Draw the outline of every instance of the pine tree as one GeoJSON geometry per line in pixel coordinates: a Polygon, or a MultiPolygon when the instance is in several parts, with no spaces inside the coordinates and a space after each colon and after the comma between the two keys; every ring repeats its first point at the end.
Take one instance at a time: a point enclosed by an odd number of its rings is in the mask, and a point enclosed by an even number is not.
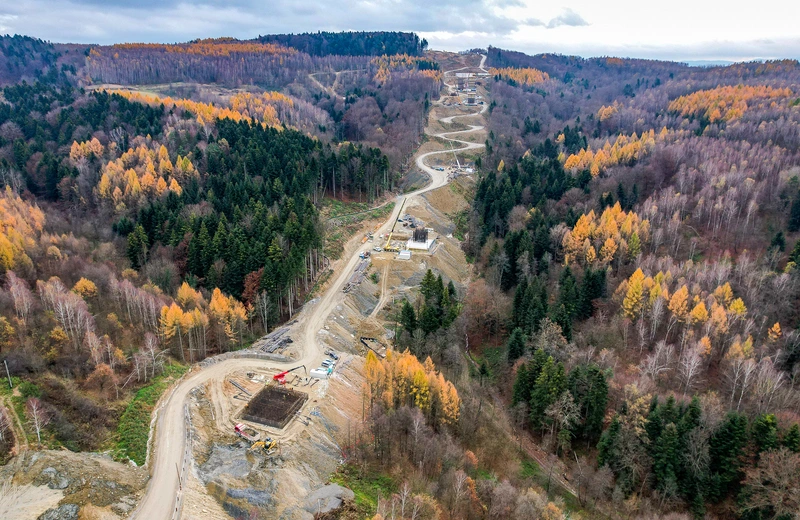
{"type": "Polygon", "coordinates": [[[524,334],[521,328],[517,327],[513,331],[507,342],[507,355],[509,363],[513,363],[515,361],[525,353],[525,348],[526,342],[524,334]]]}

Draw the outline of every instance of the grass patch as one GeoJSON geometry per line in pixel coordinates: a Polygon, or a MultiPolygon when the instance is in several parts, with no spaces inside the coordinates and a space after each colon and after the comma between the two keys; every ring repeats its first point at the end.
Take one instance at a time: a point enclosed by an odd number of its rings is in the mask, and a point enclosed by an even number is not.
{"type": "Polygon", "coordinates": [[[140,466],[145,464],[152,411],[159,398],[172,382],[188,370],[187,366],[176,364],[166,365],[163,373],[155,378],[151,383],[138,390],[126,408],[121,417],[117,429],[117,439],[114,459],[122,461],[128,458],[140,466]]]}
{"type": "Polygon", "coordinates": [[[355,465],[345,464],[330,478],[330,482],[335,483],[352,490],[355,495],[355,504],[361,517],[371,517],[377,512],[378,497],[386,498],[396,491],[397,486],[391,478],[383,474],[375,472],[362,473],[355,465]]]}
{"type": "Polygon", "coordinates": [[[365,202],[348,202],[330,198],[324,198],[322,205],[322,212],[325,218],[334,218],[350,214],[368,210],[370,207],[369,203],[365,202]]]}
{"type": "Polygon", "coordinates": [[[497,376],[503,373],[508,364],[505,349],[504,347],[486,347],[481,353],[473,356],[474,361],[479,365],[484,361],[489,372],[488,379],[490,381],[496,381],[497,376]]]}
{"type": "Polygon", "coordinates": [[[347,219],[348,224],[330,229],[325,241],[324,254],[329,258],[333,260],[338,259],[341,255],[344,249],[345,244],[353,235],[361,230],[361,222],[369,220],[384,219],[390,215],[395,205],[393,201],[384,206],[371,210],[364,211],[355,215],[350,215],[347,219]]]}
{"type": "Polygon", "coordinates": [[[469,225],[469,213],[468,208],[447,216],[449,216],[455,225],[455,229],[453,235],[456,239],[462,242],[465,240],[469,225]]]}
{"type": "Polygon", "coordinates": [[[536,480],[540,478],[542,472],[541,468],[537,462],[529,458],[525,458],[521,461],[520,478],[527,479],[532,479],[536,480]]]}
{"type": "MultiPolygon", "coordinates": [[[[22,423],[23,432],[28,442],[35,444],[37,441],[36,435],[29,426],[27,422],[26,407],[26,403],[27,397],[20,395],[14,395],[14,390],[19,390],[22,385],[28,385],[29,383],[16,376],[12,376],[12,380],[13,388],[9,388],[7,377],[3,377],[0,386],[0,396],[5,397],[6,403],[13,407],[14,411],[22,423]]],[[[9,415],[8,419],[14,422],[14,418],[9,415]]],[[[45,438],[42,442],[46,442],[45,438]]]]}
{"type": "MultiPolygon", "coordinates": [[[[521,479],[528,479],[534,482],[545,491],[548,487],[548,472],[546,468],[542,468],[536,461],[525,454],[521,452],[520,471],[519,475],[521,479]]],[[[550,480],[549,493],[551,497],[558,496],[563,499],[566,510],[573,512],[584,512],[586,511],[580,504],[577,498],[565,489],[562,486],[556,479],[557,475],[554,470],[553,478],[550,480]]]]}

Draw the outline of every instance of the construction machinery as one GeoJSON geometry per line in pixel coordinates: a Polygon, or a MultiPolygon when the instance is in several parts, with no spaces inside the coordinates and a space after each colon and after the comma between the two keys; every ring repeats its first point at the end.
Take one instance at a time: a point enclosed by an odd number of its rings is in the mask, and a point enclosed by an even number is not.
{"type": "Polygon", "coordinates": [[[278,447],[278,441],[267,438],[263,441],[257,441],[250,447],[249,451],[254,451],[261,450],[267,454],[270,455],[276,451],[278,447]]]}
{"type": "Polygon", "coordinates": [[[295,367],[279,373],[273,376],[273,380],[278,383],[282,385],[286,385],[286,375],[292,372],[301,368],[305,371],[306,375],[308,375],[307,369],[304,364],[299,366],[295,367]]]}
{"type": "Polygon", "coordinates": [[[237,423],[234,428],[234,432],[240,437],[252,443],[259,441],[260,434],[253,429],[241,423],[237,423]]]}

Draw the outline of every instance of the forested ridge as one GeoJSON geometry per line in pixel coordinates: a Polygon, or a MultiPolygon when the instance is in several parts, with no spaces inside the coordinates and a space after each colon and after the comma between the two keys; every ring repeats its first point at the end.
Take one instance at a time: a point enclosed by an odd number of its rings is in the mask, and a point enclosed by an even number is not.
{"type": "Polygon", "coordinates": [[[406,54],[414,56],[421,55],[427,47],[427,41],[412,33],[383,31],[384,32],[326,32],[291,34],[282,34],[258,36],[258,40],[265,43],[276,43],[299,50],[313,56],[338,55],[361,56],[374,56],[406,54]]]}
{"type": "MultiPolygon", "coordinates": [[[[341,116],[335,121],[327,110],[317,107],[320,98],[251,89],[234,95],[188,98],[127,90],[86,89],[86,69],[62,69],[56,66],[57,53],[34,64],[41,73],[3,88],[0,106],[0,181],[3,190],[0,235],[1,292],[0,353],[24,391],[17,399],[27,432],[36,443],[82,451],[114,448],[120,458],[142,456],[126,440],[128,423],[118,421],[132,392],[158,378],[171,361],[189,362],[244,346],[296,312],[325,266],[320,208],[324,197],[373,201],[396,186],[400,170],[376,144],[368,141],[367,126],[349,141],[334,136],[347,132],[341,116]],[[36,424],[26,421],[35,412],[36,424]]],[[[344,107],[379,94],[381,105],[395,111],[392,118],[422,117],[437,78],[416,58],[400,57],[375,63],[369,74],[344,107]],[[413,92],[393,85],[402,78],[413,92]],[[382,86],[381,92],[364,92],[372,84],[382,86]]],[[[246,53],[290,57],[299,52],[270,44],[206,40],[180,45],[119,45],[119,53],[151,52],[195,57],[201,67],[246,53]]],[[[49,44],[32,39],[33,48],[48,52],[49,44]]],[[[4,48],[18,48],[18,38],[6,38],[4,48]]],[[[4,431],[4,450],[13,445],[13,438],[4,431]]],[[[91,70],[93,56],[90,52],[85,62],[91,70]]],[[[372,56],[355,58],[371,64],[372,56]]]]}
{"type": "MultiPolygon", "coordinates": [[[[793,59],[704,68],[663,61],[525,54],[488,48],[486,155],[479,158],[470,208],[457,216],[463,251],[475,268],[465,287],[433,269],[392,310],[396,349],[382,361],[370,355],[365,364],[363,424],[343,448],[349,462],[339,477],[350,483],[375,476],[385,494],[363,513],[409,518],[412,504],[415,518],[725,518],[790,520],[800,508],[800,423],[798,307],[800,264],[800,66],[793,59]]],[[[320,208],[324,198],[372,203],[394,190],[422,137],[428,109],[443,85],[442,67],[425,52],[426,42],[408,33],[319,33],[170,43],[75,48],[23,37],[4,37],[0,107],[0,349],[20,392],[7,400],[17,408],[30,443],[79,451],[112,449],[120,460],[132,455],[119,424],[134,392],[179,369],[170,366],[242,347],[296,313],[325,266],[320,208]],[[98,82],[117,82],[128,88],[105,91],[98,82]]],[[[0,435],[0,458],[5,458],[14,439],[0,435]]]]}
{"type": "Polygon", "coordinates": [[[482,273],[464,302],[470,340],[518,424],[571,469],[582,504],[629,517],[679,512],[696,517],[792,519],[800,507],[798,495],[800,398],[795,385],[798,375],[798,286],[800,131],[800,66],[793,60],[704,68],[655,61],[524,54],[490,47],[487,63],[493,70],[487,152],[477,184],[464,249],[482,273]]]}

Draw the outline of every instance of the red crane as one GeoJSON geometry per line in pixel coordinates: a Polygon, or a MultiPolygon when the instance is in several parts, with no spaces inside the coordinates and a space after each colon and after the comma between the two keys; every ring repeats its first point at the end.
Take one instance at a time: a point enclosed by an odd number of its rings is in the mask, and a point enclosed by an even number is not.
{"type": "Polygon", "coordinates": [[[287,374],[301,368],[305,371],[307,376],[307,371],[305,365],[301,365],[279,373],[273,376],[273,380],[278,383],[282,385],[286,384],[285,378],[287,374]]]}

